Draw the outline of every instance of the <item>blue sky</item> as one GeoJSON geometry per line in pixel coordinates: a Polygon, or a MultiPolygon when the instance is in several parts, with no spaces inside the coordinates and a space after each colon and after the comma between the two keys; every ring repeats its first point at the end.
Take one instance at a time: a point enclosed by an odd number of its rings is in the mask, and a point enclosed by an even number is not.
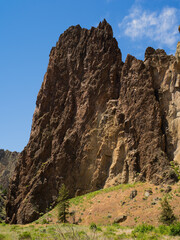
{"type": "Polygon", "coordinates": [[[36,97],[41,86],[42,80],[47,68],[51,47],[54,47],[60,35],[70,26],[79,24],[88,29],[96,25],[105,18],[111,25],[115,36],[122,53],[123,60],[125,60],[127,54],[129,53],[140,59],[144,58],[145,49],[149,46],[156,48],[163,48],[169,54],[174,54],[176,49],[176,44],[180,39],[180,35],[177,30],[180,23],[180,0],[86,0],[20,0],[0,0],[0,113],[0,148],[7,149],[13,151],[22,151],[29,139],[33,113],[35,108],[36,97]]]}

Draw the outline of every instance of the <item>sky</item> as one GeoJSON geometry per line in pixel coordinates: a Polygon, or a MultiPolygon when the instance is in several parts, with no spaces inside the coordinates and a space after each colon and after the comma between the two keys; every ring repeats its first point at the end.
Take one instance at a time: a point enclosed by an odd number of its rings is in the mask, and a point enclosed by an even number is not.
{"type": "Polygon", "coordinates": [[[59,37],[68,27],[79,24],[84,28],[97,27],[100,21],[105,18],[113,28],[114,36],[117,40],[122,53],[122,57],[124,62],[128,53],[143,61],[145,51],[148,46],[155,48],[163,48],[167,54],[175,54],[177,42],[180,41],[180,35],[177,28],[180,24],[180,0],[77,0],[0,0],[0,149],[21,152],[28,142],[31,128],[33,113],[35,109],[36,98],[42,83],[44,75],[47,69],[49,58],[49,54],[52,47],[56,45],[59,37]]]}

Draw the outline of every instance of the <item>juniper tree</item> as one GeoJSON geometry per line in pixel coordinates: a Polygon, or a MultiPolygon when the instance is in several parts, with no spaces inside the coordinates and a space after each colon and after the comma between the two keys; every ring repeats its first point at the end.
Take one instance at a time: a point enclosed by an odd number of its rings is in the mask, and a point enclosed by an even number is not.
{"type": "Polygon", "coordinates": [[[161,211],[159,220],[164,224],[169,225],[173,223],[176,219],[176,218],[170,205],[166,197],[161,201],[161,205],[162,209],[161,211]]]}
{"type": "Polygon", "coordinates": [[[59,221],[63,223],[67,222],[67,216],[69,213],[69,206],[70,206],[69,202],[68,198],[69,200],[69,193],[65,185],[66,184],[62,184],[59,192],[58,203],[58,217],[59,221]]]}

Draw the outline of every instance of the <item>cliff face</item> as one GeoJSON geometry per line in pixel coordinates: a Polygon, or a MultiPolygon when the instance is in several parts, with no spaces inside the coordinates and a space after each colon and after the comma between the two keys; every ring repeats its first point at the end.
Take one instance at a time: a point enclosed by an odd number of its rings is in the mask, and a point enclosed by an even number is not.
{"type": "Polygon", "coordinates": [[[12,176],[14,171],[15,165],[17,161],[19,153],[15,152],[11,152],[7,150],[5,151],[2,149],[0,149],[0,186],[4,189],[8,189],[9,181],[11,177],[12,176]]]}
{"type": "Polygon", "coordinates": [[[17,161],[18,157],[19,154],[16,152],[11,152],[7,150],[5,151],[2,149],[0,149],[0,223],[3,219],[4,221],[6,216],[5,211],[6,193],[6,192],[8,188],[10,179],[12,176],[14,171],[15,165],[17,161]]]}
{"type": "Polygon", "coordinates": [[[170,161],[175,161],[180,164],[180,56],[180,41],[177,46],[177,49],[175,57],[171,56],[167,56],[163,50],[156,50],[150,49],[150,54],[146,54],[145,63],[151,66],[152,70],[152,74],[154,81],[154,87],[157,99],[159,103],[161,116],[162,120],[162,129],[164,140],[164,149],[170,161]]]}
{"type": "Polygon", "coordinates": [[[178,62],[175,57],[166,55],[163,50],[146,49],[145,62],[138,60],[129,54],[124,64],[121,59],[121,54],[116,41],[113,37],[111,26],[104,20],[97,28],[83,29],[79,26],[71,27],[61,35],[55,47],[51,49],[49,64],[40,90],[37,99],[29,143],[21,154],[10,186],[7,207],[7,221],[14,223],[28,223],[39,217],[39,213],[44,212],[50,205],[55,203],[61,183],[65,183],[72,196],[117,184],[138,181],[151,181],[156,184],[175,181],[176,177],[169,163],[174,157],[178,160],[178,109],[176,97],[179,93],[179,87],[175,87],[177,83],[178,62]],[[171,78],[165,76],[171,71],[171,78]],[[173,105],[173,115],[169,105],[173,105]],[[174,87],[171,92],[171,83],[174,87]]]}

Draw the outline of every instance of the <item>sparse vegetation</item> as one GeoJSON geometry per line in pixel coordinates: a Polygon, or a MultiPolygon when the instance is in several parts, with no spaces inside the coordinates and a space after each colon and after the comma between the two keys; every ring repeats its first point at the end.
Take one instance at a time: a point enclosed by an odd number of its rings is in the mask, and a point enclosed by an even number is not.
{"type": "MultiPolygon", "coordinates": [[[[70,199],[70,204],[72,204],[79,205],[79,204],[84,202],[84,200],[90,200],[96,196],[103,193],[109,193],[113,191],[118,191],[116,190],[122,189],[123,191],[127,189],[132,188],[143,183],[137,182],[135,182],[137,183],[127,184],[119,184],[119,185],[107,188],[98,190],[90,193],[85,194],[87,195],[82,196],[78,196],[74,198],[70,199]]],[[[108,197],[109,198],[110,198],[109,194],[108,197]]]]}
{"type": "MultiPolygon", "coordinates": [[[[24,240],[35,240],[48,239],[57,240],[61,239],[68,240],[72,239],[77,240],[107,240],[132,239],[151,240],[171,239],[175,236],[180,236],[180,223],[174,222],[168,225],[162,225],[155,227],[145,222],[142,225],[142,220],[141,215],[131,215],[133,210],[133,209],[137,210],[143,208],[138,204],[144,194],[144,189],[147,189],[146,185],[138,185],[137,183],[130,185],[123,185],[97,191],[94,193],[89,193],[83,196],[74,198],[70,200],[71,208],[67,207],[70,214],[66,215],[68,221],[79,225],[67,223],[60,223],[60,219],[58,222],[59,206],[58,206],[51,211],[42,216],[32,224],[23,226],[19,225],[10,225],[3,223],[0,224],[0,240],[24,240]],[[104,219],[104,222],[96,222],[96,217],[99,217],[98,212],[94,212],[93,207],[95,205],[99,207],[107,202],[117,199],[119,208],[121,209],[125,207],[130,210],[127,214],[127,222],[129,217],[132,217],[133,224],[138,224],[138,226],[132,228],[128,227],[123,227],[124,222],[111,224],[114,220],[114,213],[118,210],[113,206],[103,215],[104,219]],[[132,205],[135,201],[130,200],[128,196],[131,191],[131,185],[138,189],[138,197],[135,209],[132,205]],[[89,226],[85,226],[79,223],[86,218],[88,213],[91,220],[89,226]],[[120,194],[124,193],[126,197],[125,189],[127,189],[127,197],[119,198],[120,194]],[[90,207],[91,211],[87,212],[90,207]],[[111,199],[107,197],[111,195],[111,199]],[[139,189],[142,189],[140,193],[139,189]]],[[[159,194],[156,207],[158,211],[163,209],[160,205],[161,198],[165,195],[167,201],[170,201],[167,196],[171,196],[172,206],[174,206],[174,198],[178,199],[176,196],[180,189],[178,184],[176,188],[172,187],[172,193],[161,192],[160,187],[156,193],[153,187],[152,188],[153,194],[149,196],[147,200],[140,203],[147,205],[155,198],[157,198],[155,194],[159,194]]],[[[59,201],[62,199],[63,194],[60,194],[59,201]]],[[[153,207],[149,204],[149,208],[154,211],[153,207]]],[[[64,199],[69,200],[66,193],[64,199]]],[[[170,208],[173,209],[168,202],[170,208]]],[[[163,187],[166,191],[166,186],[163,187]]],[[[159,218],[158,215],[156,220],[159,218]]]]}

